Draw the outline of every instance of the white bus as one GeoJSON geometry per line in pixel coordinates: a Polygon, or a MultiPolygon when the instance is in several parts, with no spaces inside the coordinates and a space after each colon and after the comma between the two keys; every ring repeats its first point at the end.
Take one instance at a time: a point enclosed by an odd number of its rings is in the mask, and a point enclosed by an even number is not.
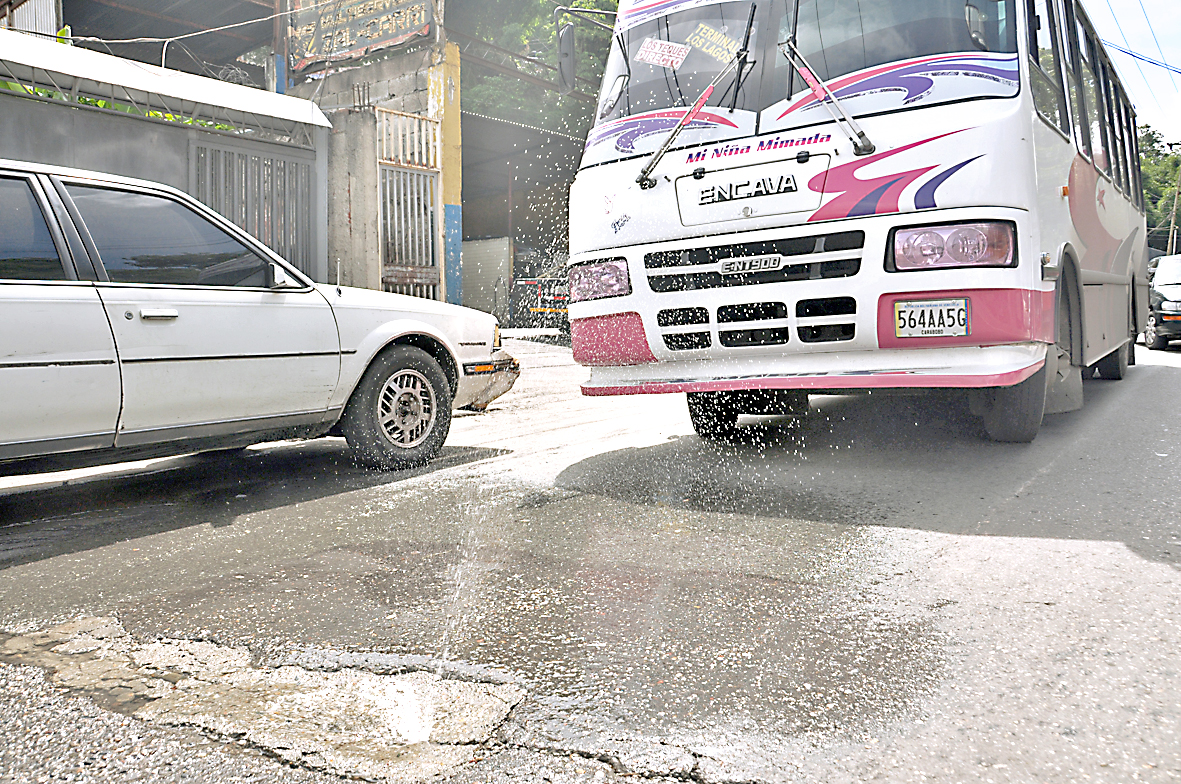
{"type": "Polygon", "coordinates": [[[898,388],[961,388],[993,440],[1027,442],[1036,436],[1044,415],[1081,407],[1083,372],[1122,379],[1147,313],[1147,244],[1134,110],[1078,0],[622,0],[596,115],[570,199],[570,316],[575,359],[591,369],[587,396],[686,392],[694,428],[706,438],[731,435],[741,415],[797,411],[809,393],[898,388]]]}

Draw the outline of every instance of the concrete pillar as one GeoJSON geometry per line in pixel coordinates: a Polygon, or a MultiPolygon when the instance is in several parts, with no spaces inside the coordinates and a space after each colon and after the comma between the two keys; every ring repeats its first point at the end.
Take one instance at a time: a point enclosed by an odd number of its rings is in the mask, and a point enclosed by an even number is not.
{"type": "Polygon", "coordinates": [[[376,114],[372,106],[359,109],[337,111],[329,115],[333,127],[330,139],[328,177],[328,214],[331,219],[328,244],[329,280],[341,285],[379,290],[383,289],[380,221],[381,211],[379,200],[379,169],[377,161],[377,129],[376,114]]]}
{"type": "Polygon", "coordinates": [[[443,282],[446,301],[457,304],[462,304],[462,136],[460,80],[460,51],[455,43],[446,43],[442,60],[430,69],[430,116],[441,120],[441,185],[444,216],[443,237],[443,282]]]}

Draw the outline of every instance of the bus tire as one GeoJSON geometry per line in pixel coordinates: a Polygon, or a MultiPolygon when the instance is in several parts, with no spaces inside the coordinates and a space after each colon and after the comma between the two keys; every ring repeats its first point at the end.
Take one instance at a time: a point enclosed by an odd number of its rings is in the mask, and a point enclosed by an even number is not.
{"type": "Polygon", "coordinates": [[[1014,386],[996,388],[991,391],[990,399],[983,416],[985,429],[990,439],[997,442],[1030,443],[1036,438],[1044,415],[1046,395],[1046,369],[1044,365],[1033,376],[1014,386]]]}
{"type": "Polygon", "coordinates": [[[1127,374],[1129,363],[1129,342],[1125,344],[1096,363],[1095,367],[1101,378],[1109,380],[1122,380],[1127,374]]]}
{"type": "Polygon", "coordinates": [[[734,435],[738,429],[738,413],[729,394],[716,392],[687,393],[687,400],[690,417],[694,430],[701,438],[709,440],[724,440],[734,435]]]}

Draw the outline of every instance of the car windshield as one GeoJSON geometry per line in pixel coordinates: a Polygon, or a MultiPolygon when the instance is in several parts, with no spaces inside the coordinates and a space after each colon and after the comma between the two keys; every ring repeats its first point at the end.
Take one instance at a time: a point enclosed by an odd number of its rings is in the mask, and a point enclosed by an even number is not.
{"type": "Polygon", "coordinates": [[[1159,263],[1153,281],[1154,285],[1168,285],[1181,284],[1181,257],[1172,257],[1174,258],[1162,259],[1159,263]]]}

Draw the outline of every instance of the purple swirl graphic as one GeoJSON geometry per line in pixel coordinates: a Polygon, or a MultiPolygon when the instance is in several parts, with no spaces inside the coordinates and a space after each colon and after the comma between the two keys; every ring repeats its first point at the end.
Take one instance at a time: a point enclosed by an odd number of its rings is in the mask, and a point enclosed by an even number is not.
{"type": "MultiPolygon", "coordinates": [[[[1017,58],[1003,60],[970,56],[955,56],[875,70],[865,75],[839,80],[829,85],[838,98],[845,99],[873,93],[893,91],[906,92],[902,105],[914,103],[929,94],[934,86],[936,77],[963,77],[985,79],[1000,83],[1016,85],[1019,78],[1017,58]]],[[[812,108],[819,105],[819,101],[810,96],[799,101],[788,109],[781,117],[796,111],[812,108]]]]}
{"type": "MultiPolygon", "coordinates": [[[[659,112],[638,116],[605,126],[591,133],[586,144],[586,150],[608,140],[614,140],[616,150],[621,153],[630,154],[635,152],[635,145],[640,139],[653,135],[662,135],[672,131],[681,121],[684,115],[684,110],[659,112]]],[[[737,128],[738,126],[723,117],[703,112],[691,121],[686,127],[690,129],[700,129],[724,127],[737,128]]]]}

